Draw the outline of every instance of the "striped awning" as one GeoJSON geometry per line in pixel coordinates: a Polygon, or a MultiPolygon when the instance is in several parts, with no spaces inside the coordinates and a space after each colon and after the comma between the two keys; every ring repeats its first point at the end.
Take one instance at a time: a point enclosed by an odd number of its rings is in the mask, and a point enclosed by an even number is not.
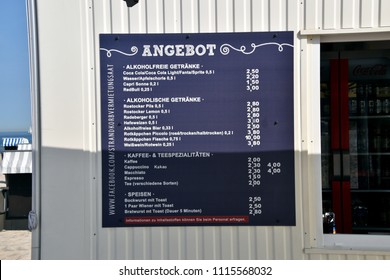
{"type": "Polygon", "coordinates": [[[4,174],[13,174],[28,173],[32,173],[32,159],[31,144],[24,144],[22,145],[18,145],[18,150],[8,151],[3,151],[3,158],[1,164],[1,172],[4,174]]]}
{"type": "Polygon", "coordinates": [[[17,150],[31,151],[32,149],[32,144],[20,144],[17,146],[17,150]]]}
{"type": "Polygon", "coordinates": [[[29,142],[30,141],[26,138],[22,137],[14,137],[12,138],[3,138],[2,145],[4,147],[17,146],[19,144],[28,144],[29,142]]]}

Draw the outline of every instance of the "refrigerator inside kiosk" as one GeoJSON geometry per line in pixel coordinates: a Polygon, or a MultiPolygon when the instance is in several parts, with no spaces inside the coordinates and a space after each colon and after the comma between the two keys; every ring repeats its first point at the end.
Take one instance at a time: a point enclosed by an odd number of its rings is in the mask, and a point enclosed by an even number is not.
{"type": "Polygon", "coordinates": [[[372,42],[366,43],[323,44],[321,51],[321,140],[323,214],[324,233],[386,234],[390,234],[390,50],[388,42],[372,42]]]}

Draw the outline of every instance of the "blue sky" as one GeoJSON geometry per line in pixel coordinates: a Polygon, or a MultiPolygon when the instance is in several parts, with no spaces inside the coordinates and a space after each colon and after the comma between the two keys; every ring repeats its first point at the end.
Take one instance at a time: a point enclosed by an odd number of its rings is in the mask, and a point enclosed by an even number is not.
{"type": "Polygon", "coordinates": [[[9,131],[27,131],[31,125],[31,107],[29,85],[29,67],[27,33],[26,0],[0,0],[0,132],[9,131]]]}

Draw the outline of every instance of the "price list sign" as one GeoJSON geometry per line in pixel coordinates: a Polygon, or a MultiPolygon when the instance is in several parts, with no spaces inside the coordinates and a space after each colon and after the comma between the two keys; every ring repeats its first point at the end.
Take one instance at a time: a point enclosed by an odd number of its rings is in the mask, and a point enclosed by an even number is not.
{"type": "Polygon", "coordinates": [[[100,34],[100,41],[102,175],[102,207],[103,227],[158,226],[214,226],[241,225],[246,226],[295,225],[294,132],[293,99],[293,32],[190,34],[100,34]]]}

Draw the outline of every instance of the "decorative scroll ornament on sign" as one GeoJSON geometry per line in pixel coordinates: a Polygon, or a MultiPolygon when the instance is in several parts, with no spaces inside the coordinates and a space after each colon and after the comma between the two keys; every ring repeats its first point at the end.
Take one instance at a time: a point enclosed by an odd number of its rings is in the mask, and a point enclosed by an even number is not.
{"type": "Polygon", "coordinates": [[[112,49],[100,48],[100,50],[102,50],[106,51],[106,53],[107,57],[111,57],[112,56],[112,52],[116,52],[126,56],[133,56],[137,54],[138,52],[138,48],[135,46],[134,46],[130,48],[131,52],[132,53],[126,53],[122,51],[116,49],[112,49]]]}
{"type": "MultiPolygon", "coordinates": [[[[246,55],[250,55],[254,53],[257,48],[270,45],[274,45],[277,46],[279,52],[283,52],[285,47],[289,47],[293,48],[293,45],[286,43],[267,42],[269,43],[264,43],[256,45],[255,43],[250,44],[251,48],[247,51],[247,47],[243,45],[238,48],[226,43],[221,45],[220,50],[221,55],[228,55],[232,49],[233,50],[239,52],[246,55]]],[[[170,50],[169,56],[173,55],[175,54],[170,52],[176,47],[181,47],[180,51],[189,46],[192,47],[190,54],[185,55],[187,56],[191,56],[195,54],[195,53],[200,56],[206,54],[206,46],[200,45],[203,49],[200,55],[193,50],[198,50],[198,45],[196,49],[191,45],[179,45],[175,46],[171,45],[167,45],[165,49],[166,53],[169,46],[170,50]]],[[[131,53],[129,53],[115,49],[100,48],[100,50],[106,51],[107,57],[111,57],[113,52],[116,52],[126,56],[135,56],[138,52],[138,48],[135,46],[130,47],[131,53]]],[[[217,45],[211,44],[207,45],[208,55],[214,55],[213,51],[217,45]]],[[[144,46],[144,52],[141,56],[152,56],[149,44],[149,46],[144,46]],[[149,55],[146,55],[145,50],[146,47],[148,51],[149,55]]],[[[161,46],[153,46],[157,47],[161,48],[161,46]]]]}
{"type": "Polygon", "coordinates": [[[254,43],[253,43],[250,45],[252,49],[248,51],[247,50],[246,46],[242,46],[238,48],[231,46],[233,45],[227,44],[223,44],[220,48],[220,50],[221,54],[226,55],[230,53],[230,49],[240,52],[246,55],[249,55],[255,52],[256,49],[260,47],[270,45],[274,45],[278,46],[278,50],[279,52],[283,52],[284,48],[284,46],[287,46],[293,48],[293,45],[286,43],[282,43],[282,44],[274,42],[267,42],[269,43],[265,43],[257,45],[254,43]]]}

